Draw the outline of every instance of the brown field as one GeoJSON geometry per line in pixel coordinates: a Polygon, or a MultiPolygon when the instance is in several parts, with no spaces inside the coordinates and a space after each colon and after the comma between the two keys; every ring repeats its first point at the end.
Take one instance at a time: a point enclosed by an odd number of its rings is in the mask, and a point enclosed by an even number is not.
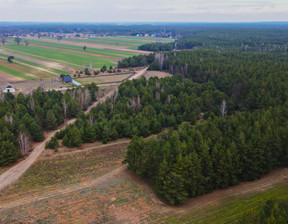
{"type": "Polygon", "coordinates": [[[31,80],[20,81],[16,82],[11,82],[11,83],[15,88],[20,89],[22,90],[24,94],[28,93],[32,91],[32,89],[36,89],[41,86],[43,86],[45,90],[48,90],[59,89],[72,87],[70,85],[61,83],[62,82],[51,82],[52,78],[49,79],[45,79],[31,80]]]}
{"type": "Polygon", "coordinates": [[[81,83],[82,84],[86,84],[94,82],[94,83],[98,84],[103,84],[111,82],[120,82],[122,81],[131,75],[132,74],[121,74],[119,75],[108,75],[96,76],[74,79],[77,81],[81,83]]]}

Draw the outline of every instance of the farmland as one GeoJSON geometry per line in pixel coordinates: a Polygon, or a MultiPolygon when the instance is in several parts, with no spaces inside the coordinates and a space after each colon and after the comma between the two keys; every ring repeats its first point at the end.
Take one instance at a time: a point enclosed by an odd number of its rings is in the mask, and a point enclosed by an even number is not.
{"type": "MultiPolygon", "coordinates": [[[[138,46],[145,43],[155,42],[158,38],[150,37],[132,37],[118,36],[116,37],[105,37],[81,39],[66,39],[58,40],[54,38],[48,38],[44,37],[40,38],[31,37],[23,38],[18,46],[12,38],[8,39],[5,45],[0,47],[0,71],[1,73],[0,82],[11,81],[30,80],[50,78],[55,77],[61,74],[73,74],[76,70],[81,70],[86,67],[92,67],[97,70],[104,65],[114,67],[119,59],[140,54],[148,54],[145,52],[136,50],[138,46]],[[15,57],[14,62],[9,64],[7,61],[7,57],[12,55],[15,57]],[[28,39],[29,43],[26,47],[25,41],[28,39]],[[87,46],[84,51],[83,46],[87,46]]],[[[108,81],[99,78],[94,81],[105,82],[110,82],[110,80],[107,76],[108,81]]],[[[164,38],[162,42],[169,42],[174,40],[164,38]]],[[[84,83],[88,83],[89,79],[83,81],[84,83]]]]}
{"type": "Polygon", "coordinates": [[[181,206],[170,206],[155,194],[150,186],[131,172],[122,164],[129,139],[123,139],[104,145],[98,142],[86,144],[79,148],[70,149],[65,147],[60,147],[58,153],[48,149],[42,154],[40,159],[28,170],[20,180],[7,189],[0,197],[0,219],[2,223],[10,222],[41,223],[90,223],[105,219],[107,223],[229,223],[235,223],[244,212],[261,206],[266,200],[286,197],[288,190],[286,180],[288,173],[284,168],[273,171],[259,180],[252,182],[245,182],[240,185],[201,196],[189,200],[181,206]]]}

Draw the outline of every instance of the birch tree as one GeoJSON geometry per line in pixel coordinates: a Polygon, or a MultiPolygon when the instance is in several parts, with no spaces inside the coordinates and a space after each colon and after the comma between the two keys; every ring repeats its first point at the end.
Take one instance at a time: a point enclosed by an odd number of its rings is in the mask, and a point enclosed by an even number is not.
{"type": "Polygon", "coordinates": [[[29,138],[27,134],[25,133],[27,132],[21,131],[18,136],[18,140],[20,151],[20,152],[23,156],[27,154],[28,150],[29,150],[30,144],[31,143],[29,138]]]}
{"type": "Polygon", "coordinates": [[[223,118],[225,115],[226,114],[227,114],[226,106],[226,102],[227,101],[223,100],[220,108],[220,112],[223,118]]]}

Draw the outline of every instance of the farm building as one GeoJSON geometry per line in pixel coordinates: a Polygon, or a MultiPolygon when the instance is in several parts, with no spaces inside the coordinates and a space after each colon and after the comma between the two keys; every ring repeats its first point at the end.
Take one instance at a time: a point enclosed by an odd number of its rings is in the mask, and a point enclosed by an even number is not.
{"type": "Polygon", "coordinates": [[[65,75],[67,76],[63,76],[62,81],[66,83],[71,83],[72,81],[72,77],[69,75],[65,75]]]}
{"type": "Polygon", "coordinates": [[[15,92],[15,88],[9,83],[6,83],[2,85],[2,92],[6,93],[9,92],[15,92]]]}

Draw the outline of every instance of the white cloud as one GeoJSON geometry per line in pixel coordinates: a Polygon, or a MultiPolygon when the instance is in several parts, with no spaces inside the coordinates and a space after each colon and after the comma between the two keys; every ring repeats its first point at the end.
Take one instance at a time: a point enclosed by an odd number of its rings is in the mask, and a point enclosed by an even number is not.
{"type": "Polygon", "coordinates": [[[134,0],[56,0],[0,0],[0,21],[60,21],[99,22],[109,22],[154,21],[169,22],[173,21],[198,22],[213,22],[217,22],[255,21],[288,21],[288,0],[282,0],[205,0],[134,0]]]}

